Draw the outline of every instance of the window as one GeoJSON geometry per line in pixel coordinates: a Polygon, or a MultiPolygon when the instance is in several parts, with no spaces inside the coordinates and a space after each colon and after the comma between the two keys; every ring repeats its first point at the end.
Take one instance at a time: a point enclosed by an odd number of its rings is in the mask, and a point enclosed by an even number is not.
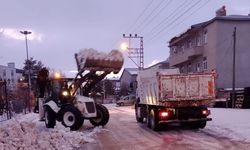
{"type": "Polygon", "coordinates": [[[6,74],[6,70],[3,70],[3,75],[5,78],[6,74]]]}
{"type": "Polygon", "coordinates": [[[187,48],[192,48],[192,44],[191,40],[188,40],[187,48]]]}
{"type": "Polygon", "coordinates": [[[11,76],[14,76],[14,72],[15,71],[11,70],[11,76]]]}
{"type": "Polygon", "coordinates": [[[201,71],[200,67],[200,63],[197,63],[196,71],[199,72],[201,71]]]}
{"type": "Polygon", "coordinates": [[[207,70],[207,58],[205,56],[203,59],[203,70],[207,70]]]}
{"type": "Polygon", "coordinates": [[[188,65],[188,72],[192,72],[192,67],[190,62],[188,65]]]}
{"type": "Polygon", "coordinates": [[[174,47],[171,47],[171,51],[172,53],[171,52],[172,55],[177,53],[176,48],[176,46],[172,46],[174,47]]]}
{"type": "Polygon", "coordinates": [[[197,36],[196,39],[197,46],[201,46],[201,41],[200,36],[197,36]]]}
{"type": "Polygon", "coordinates": [[[184,44],[182,44],[181,47],[181,51],[184,52],[185,46],[184,48],[184,44]]]}
{"type": "Polygon", "coordinates": [[[204,40],[205,45],[206,44],[208,39],[207,35],[207,31],[205,31],[203,35],[204,37],[203,36],[204,40]]]}

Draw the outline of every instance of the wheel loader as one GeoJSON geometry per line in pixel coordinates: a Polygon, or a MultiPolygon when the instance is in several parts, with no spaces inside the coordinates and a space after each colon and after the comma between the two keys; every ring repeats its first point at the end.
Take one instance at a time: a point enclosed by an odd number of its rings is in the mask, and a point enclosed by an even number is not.
{"type": "Polygon", "coordinates": [[[68,127],[72,130],[78,130],[82,126],[85,119],[88,119],[92,125],[97,126],[104,126],[108,123],[109,119],[109,113],[108,109],[104,106],[95,102],[89,95],[94,86],[100,81],[106,77],[106,75],[112,72],[114,73],[118,73],[122,67],[124,60],[122,53],[117,50],[113,50],[107,54],[99,52],[93,49],[84,49],[75,54],[75,58],[78,70],[78,72],[74,79],[61,78],[60,74],[55,74],[49,77],[48,73],[43,75],[48,77],[39,78],[38,74],[39,85],[40,91],[38,100],[39,104],[39,115],[41,120],[45,120],[45,124],[47,128],[52,128],[56,125],[56,121],[60,122],[66,127],[68,127]]]}

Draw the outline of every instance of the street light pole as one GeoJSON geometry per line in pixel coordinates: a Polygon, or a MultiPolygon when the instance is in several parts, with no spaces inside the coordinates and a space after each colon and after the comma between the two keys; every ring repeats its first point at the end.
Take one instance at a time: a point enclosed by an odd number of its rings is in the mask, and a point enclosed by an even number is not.
{"type": "Polygon", "coordinates": [[[27,35],[33,33],[29,31],[20,31],[20,33],[25,35],[26,49],[27,59],[28,73],[28,102],[29,112],[31,112],[31,108],[30,104],[31,102],[30,103],[31,99],[30,97],[31,89],[31,85],[30,70],[30,66],[29,59],[28,48],[27,35]]]}

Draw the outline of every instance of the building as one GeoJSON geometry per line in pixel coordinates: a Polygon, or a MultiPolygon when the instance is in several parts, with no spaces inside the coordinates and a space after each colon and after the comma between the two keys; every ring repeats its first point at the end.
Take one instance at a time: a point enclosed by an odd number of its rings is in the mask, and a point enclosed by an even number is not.
{"type": "MultiPolygon", "coordinates": [[[[138,68],[124,68],[124,69],[120,78],[120,81],[121,89],[124,88],[128,89],[129,94],[135,94],[136,92],[136,85],[137,87],[136,79],[139,71],[138,68]]],[[[147,68],[144,69],[153,69],[151,68],[160,69],[169,69],[169,63],[166,59],[166,61],[163,61],[153,65],[147,68]]]]}
{"type": "Polygon", "coordinates": [[[7,87],[10,89],[15,89],[18,81],[22,76],[23,70],[19,69],[16,69],[15,67],[15,63],[11,62],[12,63],[8,63],[7,66],[0,65],[0,80],[5,81],[6,81],[7,87]]]}
{"type": "Polygon", "coordinates": [[[211,72],[213,70],[217,71],[218,77],[216,81],[218,89],[232,88],[233,72],[233,59],[234,39],[233,35],[234,33],[234,29],[236,26],[235,42],[236,56],[235,54],[236,62],[236,67],[235,76],[236,74],[235,87],[240,88],[250,87],[250,67],[249,63],[250,51],[250,35],[249,37],[250,29],[250,15],[245,16],[241,15],[230,15],[228,16],[224,13],[218,14],[217,12],[217,16],[208,21],[193,25],[185,32],[178,36],[172,38],[169,43],[170,51],[170,55],[169,59],[170,63],[170,67],[175,67],[179,68],[181,73],[207,72],[211,72]]]}
{"type": "Polygon", "coordinates": [[[124,69],[121,75],[120,80],[120,87],[122,91],[121,90],[122,94],[123,95],[127,95],[133,93],[131,94],[135,94],[136,90],[136,79],[138,72],[138,68],[124,68],[124,69]],[[126,91],[123,91],[124,90],[126,91]],[[124,92],[126,93],[123,93],[124,92]]]}
{"type": "MultiPolygon", "coordinates": [[[[120,85],[121,87],[120,82],[120,81],[118,77],[111,77],[113,78],[109,78],[108,80],[110,80],[112,84],[113,88],[114,86],[114,91],[115,95],[118,95],[120,90],[120,85]]],[[[107,80],[107,79],[106,79],[106,80],[107,80]]]]}

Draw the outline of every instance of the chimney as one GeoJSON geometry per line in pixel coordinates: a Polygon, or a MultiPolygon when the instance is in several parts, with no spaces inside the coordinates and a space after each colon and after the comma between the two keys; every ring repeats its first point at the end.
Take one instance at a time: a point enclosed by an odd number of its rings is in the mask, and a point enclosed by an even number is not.
{"type": "Polygon", "coordinates": [[[216,17],[222,16],[226,16],[226,8],[227,7],[223,6],[221,8],[216,11],[216,17]]]}
{"type": "Polygon", "coordinates": [[[9,64],[8,62],[8,67],[13,68],[15,68],[15,63],[14,62],[10,62],[9,64]]]}

